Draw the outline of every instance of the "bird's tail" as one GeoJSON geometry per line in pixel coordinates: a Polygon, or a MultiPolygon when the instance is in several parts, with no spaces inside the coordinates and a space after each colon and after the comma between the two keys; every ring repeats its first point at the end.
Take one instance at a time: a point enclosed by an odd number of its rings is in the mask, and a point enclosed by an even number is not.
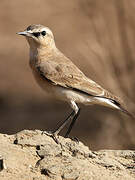
{"type": "Polygon", "coordinates": [[[112,108],[117,109],[126,114],[133,119],[135,119],[135,116],[127,110],[128,109],[124,107],[126,106],[122,105],[125,103],[120,103],[116,100],[110,98],[100,97],[96,97],[98,96],[94,97],[99,100],[100,100],[100,104],[105,105],[103,106],[108,106],[112,108]]]}
{"type": "Polygon", "coordinates": [[[133,119],[135,119],[135,116],[123,107],[120,105],[119,106],[120,111],[126,114],[133,119]]]}

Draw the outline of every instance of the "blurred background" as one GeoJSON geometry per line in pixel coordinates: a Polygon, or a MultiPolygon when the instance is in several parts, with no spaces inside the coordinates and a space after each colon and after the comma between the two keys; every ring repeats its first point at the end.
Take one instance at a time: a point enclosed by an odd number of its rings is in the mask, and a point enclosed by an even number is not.
{"type": "MultiPolygon", "coordinates": [[[[36,83],[33,77],[28,64],[29,56],[29,47],[24,37],[17,36],[16,32],[24,30],[29,24],[42,24],[51,28],[55,36],[56,44],[61,51],[67,56],[71,58],[76,65],[89,77],[116,95],[121,97],[125,101],[129,111],[135,114],[135,25],[135,0],[117,0],[82,0],[64,0],[26,0],[20,1],[16,0],[12,1],[4,0],[0,2],[0,133],[12,134],[25,129],[30,129],[51,130],[55,128],[59,122],[65,119],[71,111],[71,109],[68,104],[49,100],[48,98],[36,83]]],[[[104,149],[135,149],[135,121],[123,114],[114,110],[98,106],[82,106],[81,114],[73,129],[71,136],[77,137],[93,150],[104,149]]]]}

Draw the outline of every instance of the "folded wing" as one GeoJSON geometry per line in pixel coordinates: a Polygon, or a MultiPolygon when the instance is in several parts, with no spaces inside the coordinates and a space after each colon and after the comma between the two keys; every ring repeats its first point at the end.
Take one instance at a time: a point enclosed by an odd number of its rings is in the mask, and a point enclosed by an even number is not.
{"type": "Polygon", "coordinates": [[[65,63],[62,62],[58,63],[55,61],[47,60],[49,61],[44,61],[44,62],[37,66],[38,73],[55,85],[58,85],[63,87],[72,89],[81,93],[84,93],[90,96],[101,97],[102,97],[116,101],[116,103],[121,104],[121,100],[115,96],[104,89],[99,85],[90,79],[86,77],[71,61],[69,63],[68,61],[65,63]],[[72,65],[70,64],[72,63],[72,65]]]}

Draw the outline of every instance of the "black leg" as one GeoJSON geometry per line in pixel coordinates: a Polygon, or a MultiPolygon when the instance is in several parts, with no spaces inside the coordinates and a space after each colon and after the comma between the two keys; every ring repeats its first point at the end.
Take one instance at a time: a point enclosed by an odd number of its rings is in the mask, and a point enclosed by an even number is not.
{"type": "Polygon", "coordinates": [[[80,107],[77,113],[77,114],[74,115],[70,125],[64,137],[68,137],[68,136],[70,133],[77,119],[80,114],[80,107]]]}
{"type": "Polygon", "coordinates": [[[66,125],[70,119],[74,118],[75,114],[75,112],[73,110],[72,113],[67,117],[65,121],[61,123],[58,127],[53,133],[53,134],[58,135],[59,133],[64,127],[66,125]]]}
{"type": "Polygon", "coordinates": [[[42,135],[43,134],[45,134],[53,138],[56,143],[59,144],[59,142],[57,138],[57,136],[59,133],[64,127],[68,122],[71,118],[72,120],[75,115],[75,111],[71,111],[73,112],[67,117],[65,121],[61,123],[55,131],[51,131],[47,132],[48,131],[43,131],[42,135]]]}
{"type": "Polygon", "coordinates": [[[57,138],[57,136],[59,133],[70,120],[72,120],[70,125],[66,133],[65,137],[67,137],[71,131],[72,128],[75,123],[76,120],[80,112],[80,108],[76,114],[75,111],[71,111],[73,112],[67,117],[65,121],[61,123],[55,131],[51,131],[47,132],[48,131],[43,131],[42,134],[45,134],[53,138],[58,145],[59,143],[59,142],[57,138]]]}

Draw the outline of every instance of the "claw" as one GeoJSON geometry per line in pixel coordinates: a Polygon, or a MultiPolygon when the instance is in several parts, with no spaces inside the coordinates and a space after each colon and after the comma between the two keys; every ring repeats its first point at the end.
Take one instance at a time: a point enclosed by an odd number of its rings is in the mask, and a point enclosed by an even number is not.
{"type": "Polygon", "coordinates": [[[54,141],[58,144],[60,144],[58,140],[58,136],[57,133],[56,133],[52,131],[44,131],[43,130],[42,135],[44,134],[53,138],[54,141]]]}
{"type": "Polygon", "coordinates": [[[70,139],[77,143],[79,143],[79,139],[76,137],[71,137],[70,139]]]}
{"type": "Polygon", "coordinates": [[[53,131],[42,131],[41,135],[42,133],[42,135],[45,134],[49,136],[51,136],[53,133],[53,131]]]}
{"type": "Polygon", "coordinates": [[[77,137],[73,137],[65,136],[65,138],[69,138],[73,141],[77,143],[79,143],[79,139],[77,137]]]}

